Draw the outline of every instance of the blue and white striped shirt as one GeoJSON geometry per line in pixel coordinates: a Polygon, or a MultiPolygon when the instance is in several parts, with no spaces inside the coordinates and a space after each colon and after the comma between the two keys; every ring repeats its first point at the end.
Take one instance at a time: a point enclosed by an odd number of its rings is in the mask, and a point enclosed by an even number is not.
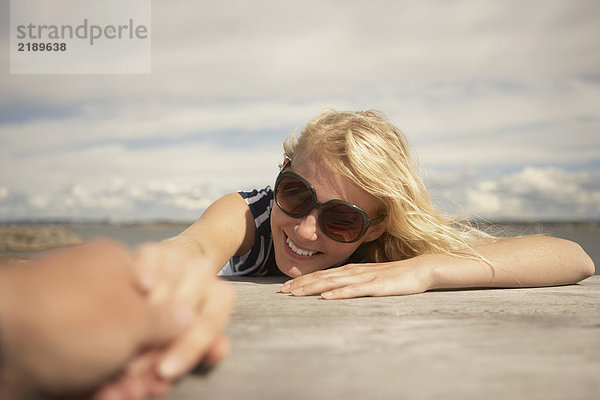
{"type": "Polygon", "coordinates": [[[246,201],[255,220],[256,232],[255,241],[253,246],[249,252],[241,256],[234,256],[230,260],[221,270],[218,274],[220,276],[235,276],[252,275],[256,276],[275,275],[280,275],[282,274],[276,266],[270,222],[270,217],[274,202],[273,191],[268,185],[266,188],[249,192],[238,192],[246,201]]]}

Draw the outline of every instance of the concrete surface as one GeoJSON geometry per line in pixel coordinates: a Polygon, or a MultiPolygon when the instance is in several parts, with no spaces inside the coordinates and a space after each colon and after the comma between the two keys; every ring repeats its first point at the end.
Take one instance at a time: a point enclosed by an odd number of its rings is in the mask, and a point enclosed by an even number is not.
{"type": "Polygon", "coordinates": [[[194,375],[183,380],[168,399],[460,399],[600,399],[600,276],[594,276],[577,285],[549,288],[441,291],[403,297],[366,298],[338,301],[324,301],[318,297],[296,298],[278,293],[280,280],[270,278],[232,281],[240,296],[228,333],[234,345],[231,355],[215,369],[206,375],[194,375]]]}

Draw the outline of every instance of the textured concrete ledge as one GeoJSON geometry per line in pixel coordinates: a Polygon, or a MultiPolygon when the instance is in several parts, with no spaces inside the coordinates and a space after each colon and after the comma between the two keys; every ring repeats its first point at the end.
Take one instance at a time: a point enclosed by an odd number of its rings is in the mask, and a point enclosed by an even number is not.
{"type": "Polygon", "coordinates": [[[173,399],[502,399],[597,399],[600,391],[600,276],[594,276],[577,285],[550,288],[442,291],[404,297],[366,298],[338,301],[323,301],[319,297],[295,298],[278,293],[279,281],[271,279],[233,280],[239,296],[238,303],[228,333],[234,344],[232,353],[221,365],[206,375],[196,375],[185,379],[168,398],[173,399]]]}

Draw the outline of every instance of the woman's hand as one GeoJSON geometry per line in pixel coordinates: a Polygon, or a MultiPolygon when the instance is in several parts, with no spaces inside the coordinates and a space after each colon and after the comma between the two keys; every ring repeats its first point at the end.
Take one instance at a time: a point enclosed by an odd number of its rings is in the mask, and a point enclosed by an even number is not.
{"type": "Polygon", "coordinates": [[[383,263],[359,264],[349,264],[341,267],[318,271],[298,277],[284,283],[280,289],[282,293],[289,293],[295,296],[302,296],[320,294],[325,299],[339,299],[369,296],[383,296],[417,294],[431,289],[432,278],[431,267],[435,259],[431,256],[420,256],[405,260],[383,263]]]}
{"type": "Polygon", "coordinates": [[[232,312],[235,299],[235,293],[231,286],[215,276],[210,260],[203,256],[192,253],[187,248],[172,240],[144,245],[139,248],[135,258],[134,267],[140,290],[145,293],[150,303],[154,304],[173,303],[178,304],[184,309],[196,310],[191,327],[159,354],[154,356],[158,375],[167,380],[172,380],[180,377],[201,361],[215,365],[227,352],[229,347],[223,344],[228,342],[221,333],[232,312]]]}
{"type": "Polygon", "coordinates": [[[564,239],[536,235],[513,238],[505,238],[482,241],[479,246],[447,254],[429,254],[417,256],[410,259],[386,263],[350,265],[316,272],[290,280],[281,287],[281,292],[298,296],[322,293],[323,299],[335,299],[365,296],[379,296],[412,294],[434,289],[478,288],[489,287],[532,287],[573,284],[594,274],[594,264],[592,260],[578,244],[564,239]]]}
{"type": "MultiPolygon", "coordinates": [[[[133,362],[129,364],[128,368],[110,382],[97,389],[81,399],[108,400],[132,400],[143,399],[149,397],[153,398],[164,395],[169,392],[173,384],[170,380],[166,380],[159,377],[155,373],[154,368],[158,361],[162,353],[156,351],[155,352],[145,353],[133,362]]],[[[211,367],[215,365],[229,352],[230,346],[229,340],[225,336],[221,336],[211,346],[206,352],[202,361],[203,366],[211,367]]]]}
{"type": "Polygon", "coordinates": [[[150,349],[136,357],[117,378],[94,393],[92,397],[96,399],[141,399],[150,396],[158,396],[167,392],[174,381],[201,363],[206,366],[214,366],[229,352],[229,342],[222,333],[233,309],[235,293],[231,286],[216,277],[206,258],[190,251],[179,243],[172,240],[162,242],[145,244],[138,249],[134,257],[133,267],[136,287],[151,305],[176,304],[180,310],[191,310],[191,314],[180,317],[185,320],[190,319],[190,326],[165,346],[160,348],[150,349]]]}

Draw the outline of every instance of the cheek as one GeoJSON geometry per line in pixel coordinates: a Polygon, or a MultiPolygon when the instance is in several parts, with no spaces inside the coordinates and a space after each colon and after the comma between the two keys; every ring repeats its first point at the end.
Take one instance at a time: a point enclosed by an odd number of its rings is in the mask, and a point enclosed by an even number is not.
{"type": "Polygon", "coordinates": [[[270,221],[271,228],[273,240],[276,247],[282,240],[282,234],[283,228],[289,224],[290,217],[286,215],[275,205],[271,212],[270,221]]]}
{"type": "Polygon", "coordinates": [[[286,215],[275,205],[272,210],[271,213],[270,220],[272,232],[275,233],[278,228],[279,228],[284,224],[286,215]]]}
{"type": "Polygon", "coordinates": [[[338,262],[342,262],[351,256],[358,247],[358,245],[350,244],[339,243],[334,241],[329,241],[332,243],[328,243],[327,250],[329,254],[338,259],[338,262]]]}
{"type": "Polygon", "coordinates": [[[322,243],[323,243],[323,248],[327,255],[327,260],[325,265],[321,265],[322,267],[329,266],[337,265],[346,261],[356,250],[359,246],[359,244],[349,243],[340,243],[327,238],[325,238],[322,243]]]}

